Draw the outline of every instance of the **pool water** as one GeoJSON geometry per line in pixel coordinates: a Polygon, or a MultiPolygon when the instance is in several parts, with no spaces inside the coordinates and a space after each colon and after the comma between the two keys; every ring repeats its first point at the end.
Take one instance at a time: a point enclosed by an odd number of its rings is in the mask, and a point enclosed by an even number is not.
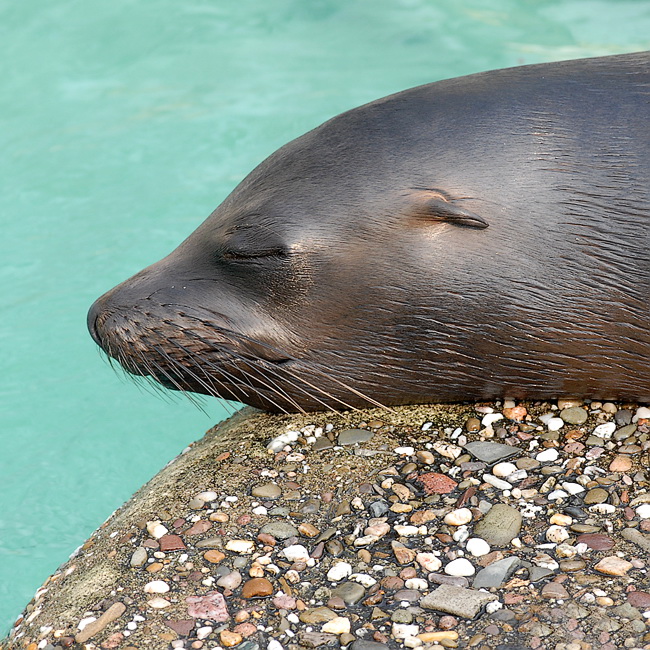
{"type": "Polygon", "coordinates": [[[43,581],[118,505],[191,441],[234,408],[207,399],[203,413],[186,400],[153,396],[114,372],[102,360],[85,329],[86,308],[105,290],[168,253],[210,213],[252,167],[282,144],[341,111],[413,85],[497,67],[650,49],[650,4],[645,0],[314,0],[184,0],[90,2],[79,0],[42,0],[36,3],[0,3],[0,221],[0,278],[2,290],[0,340],[0,637],[43,581]]]}

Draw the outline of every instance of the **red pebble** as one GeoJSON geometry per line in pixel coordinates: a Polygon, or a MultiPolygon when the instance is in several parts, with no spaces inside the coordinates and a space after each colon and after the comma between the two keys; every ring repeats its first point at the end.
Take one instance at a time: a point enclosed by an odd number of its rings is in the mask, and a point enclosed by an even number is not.
{"type": "Polygon", "coordinates": [[[418,477],[418,481],[423,485],[424,489],[427,494],[447,494],[453,491],[457,486],[458,483],[445,474],[435,473],[430,473],[422,474],[418,477]]]}

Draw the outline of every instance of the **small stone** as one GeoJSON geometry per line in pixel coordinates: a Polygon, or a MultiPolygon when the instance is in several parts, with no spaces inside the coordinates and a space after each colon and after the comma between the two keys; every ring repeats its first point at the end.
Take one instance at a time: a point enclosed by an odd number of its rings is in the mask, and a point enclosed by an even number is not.
{"type": "Polygon", "coordinates": [[[627,600],[632,606],[641,610],[650,610],[650,593],[644,591],[640,591],[627,592],[627,600]]]}
{"type": "Polygon", "coordinates": [[[436,494],[447,494],[453,491],[457,486],[457,482],[446,475],[434,472],[419,475],[417,480],[423,485],[425,491],[427,495],[436,494]]]}
{"type": "Polygon", "coordinates": [[[153,538],[158,539],[169,532],[167,528],[159,521],[149,521],[146,526],[148,532],[153,538]]]}
{"type": "Polygon", "coordinates": [[[448,513],[444,518],[444,523],[454,526],[460,526],[468,523],[472,520],[473,516],[472,511],[467,508],[459,508],[448,513]]]}
{"type": "Polygon", "coordinates": [[[281,488],[277,485],[273,483],[269,483],[253,487],[251,492],[252,496],[264,499],[273,500],[278,498],[281,496],[282,492],[281,488]]]}
{"type": "Polygon", "coordinates": [[[446,631],[428,632],[418,634],[418,638],[425,643],[438,643],[444,641],[456,641],[459,637],[459,633],[454,630],[444,630],[446,631]]]}
{"type": "Polygon", "coordinates": [[[186,549],[186,546],[180,536],[171,534],[167,534],[159,538],[160,551],[167,552],[186,549]]]}
{"type": "Polygon", "coordinates": [[[243,639],[242,635],[228,630],[223,630],[219,633],[220,635],[220,640],[221,644],[225,647],[233,647],[239,645],[243,639]]]}
{"type": "Polygon", "coordinates": [[[167,600],[161,597],[155,597],[147,601],[147,605],[152,608],[157,609],[162,609],[167,607],[171,605],[170,601],[167,600]]]}
{"type": "Polygon", "coordinates": [[[165,582],[161,580],[158,580],[147,583],[143,588],[144,592],[149,594],[160,593],[167,593],[170,589],[169,585],[165,582]]]}
{"type": "Polygon", "coordinates": [[[364,597],[365,593],[364,587],[358,583],[354,582],[344,582],[332,590],[331,595],[333,596],[337,596],[343,599],[346,604],[351,605],[355,604],[364,597]]]}
{"type": "Polygon", "coordinates": [[[635,423],[640,419],[650,419],[650,408],[642,406],[637,408],[636,412],[631,421],[635,423]]]}
{"type": "Polygon", "coordinates": [[[470,576],[475,574],[475,567],[465,558],[457,558],[446,565],[444,569],[445,573],[452,576],[470,576]]]}
{"type": "Polygon", "coordinates": [[[506,478],[518,470],[517,466],[515,464],[508,462],[501,462],[492,467],[492,474],[500,478],[506,478]]]}
{"type": "Polygon", "coordinates": [[[208,619],[218,623],[224,622],[229,619],[229,615],[224,596],[219,592],[215,591],[203,596],[187,596],[186,601],[188,605],[188,615],[194,618],[208,619]]]}
{"type": "Polygon", "coordinates": [[[548,448],[543,451],[538,453],[534,458],[540,462],[553,462],[557,460],[559,456],[559,451],[555,448],[548,448]]]}
{"type": "Polygon", "coordinates": [[[247,599],[261,597],[267,597],[273,593],[273,585],[265,578],[253,578],[244,583],[242,590],[242,598],[247,599]]]}
{"type": "Polygon", "coordinates": [[[415,560],[417,553],[415,550],[409,548],[398,542],[394,541],[391,544],[392,549],[396,559],[397,559],[398,563],[403,565],[412,563],[415,560]]]}
{"type": "Polygon", "coordinates": [[[588,418],[588,414],[586,410],[579,406],[574,406],[561,410],[560,415],[563,421],[569,424],[578,425],[584,424],[588,418]]]}
{"type": "Polygon", "coordinates": [[[301,612],[299,616],[300,621],[307,624],[318,624],[327,622],[337,618],[337,614],[331,609],[327,607],[318,607],[314,608],[311,608],[301,612]]]}
{"type": "Polygon", "coordinates": [[[486,592],[446,584],[442,584],[429,594],[421,598],[420,602],[420,606],[425,609],[429,609],[453,615],[471,619],[475,617],[483,606],[488,603],[497,600],[497,596],[486,592]]]}
{"type": "Polygon", "coordinates": [[[606,439],[610,438],[616,429],[616,425],[615,422],[609,422],[599,425],[593,430],[592,434],[600,438],[606,439]]]}
{"type": "Polygon", "coordinates": [[[516,556],[510,556],[494,562],[479,571],[472,583],[473,588],[477,589],[482,588],[500,587],[519,567],[521,563],[520,559],[516,556]]]}
{"type": "Polygon", "coordinates": [[[590,534],[582,534],[577,538],[576,543],[580,544],[581,543],[585,544],[590,548],[596,550],[609,550],[614,547],[614,540],[605,534],[592,533],[590,534]]]}
{"type": "Polygon", "coordinates": [[[546,424],[549,431],[557,431],[564,426],[564,422],[561,418],[557,417],[553,417],[548,420],[546,424]]]}
{"type": "Polygon", "coordinates": [[[521,453],[519,448],[504,444],[498,443],[477,441],[468,443],[464,447],[471,455],[481,461],[491,464],[521,453]]]}
{"type": "Polygon", "coordinates": [[[204,520],[199,520],[192,525],[189,529],[184,532],[185,536],[190,536],[202,534],[206,532],[210,529],[212,525],[210,521],[204,520]]]}
{"type": "Polygon", "coordinates": [[[260,534],[270,535],[278,540],[283,540],[299,536],[299,532],[296,527],[289,523],[284,521],[273,521],[263,526],[260,530],[260,534]]]}
{"type": "Polygon", "coordinates": [[[594,504],[599,504],[604,503],[608,500],[609,494],[605,489],[601,488],[595,488],[590,490],[585,494],[584,499],[584,503],[589,505],[594,504]]]}
{"type": "Polygon", "coordinates": [[[134,568],[141,567],[147,561],[148,557],[147,551],[144,547],[140,546],[134,552],[131,557],[130,562],[130,566],[134,568]]]}
{"type": "Polygon", "coordinates": [[[553,582],[548,582],[542,589],[541,594],[542,598],[549,599],[565,600],[569,598],[569,594],[563,585],[559,583],[553,582]]]}
{"type": "Polygon", "coordinates": [[[292,562],[302,561],[303,562],[307,562],[310,556],[309,552],[305,546],[296,544],[286,547],[280,553],[288,560],[292,562]]]}
{"type": "Polygon", "coordinates": [[[337,441],[338,445],[342,446],[346,446],[369,441],[374,435],[372,431],[360,429],[350,429],[340,432],[337,441]]]}
{"type": "Polygon", "coordinates": [[[474,534],[478,537],[482,538],[492,546],[507,546],[514,538],[518,536],[521,529],[522,521],[522,517],[519,511],[512,507],[505,504],[495,504],[488,512],[483,519],[478,522],[474,528],[474,534]]]}
{"type": "Polygon", "coordinates": [[[489,544],[484,540],[480,538],[469,538],[466,543],[466,549],[468,553],[475,557],[480,557],[488,554],[491,550],[489,544]]]}
{"type": "Polygon", "coordinates": [[[234,570],[220,577],[217,581],[217,586],[227,589],[233,590],[237,588],[241,584],[243,579],[241,574],[238,570],[234,570]]]}
{"type": "Polygon", "coordinates": [[[352,571],[352,567],[349,563],[345,562],[338,562],[331,567],[327,574],[327,579],[332,582],[337,582],[351,575],[352,571]]]}
{"type": "Polygon", "coordinates": [[[305,522],[298,525],[298,530],[300,534],[310,538],[316,537],[321,531],[311,523],[305,522]]]}
{"type": "Polygon", "coordinates": [[[633,568],[633,564],[630,562],[616,556],[607,556],[601,560],[594,566],[594,570],[607,575],[620,576],[626,575],[629,570],[633,568]]]}
{"type": "Polygon", "coordinates": [[[351,625],[349,619],[344,617],[336,617],[324,624],[322,628],[322,632],[335,634],[337,635],[346,634],[350,632],[351,625]]]}
{"type": "Polygon", "coordinates": [[[547,530],[545,535],[547,540],[552,543],[559,544],[568,539],[570,536],[566,528],[562,526],[556,525],[551,525],[547,530]]]}
{"type": "Polygon", "coordinates": [[[74,640],[78,643],[84,643],[104,629],[108,625],[122,616],[126,610],[126,606],[121,602],[117,602],[112,605],[98,618],[85,625],[81,631],[76,634],[74,640]]]}
{"type": "Polygon", "coordinates": [[[433,572],[437,571],[442,567],[442,563],[438,556],[432,553],[417,553],[415,557],[416,560],[419,565],[428,572],[433,572]]]}
{"type": "Polygon", "coordinates": [[[507,419],[519,422],[523,422],[527,414],[526,408],[522,406],[515,407],[503,408],[503,414],[507,419]]]}
{"type": "Polygon", "coordinates": [[[234,552],[240,554],[248,554],[252,553],[255,547],[255,543],[250,540],[229,540],[226,544],[226,550],[234,552]]]}
{"type": "Polygon", "coordinates": [[[203,556],[205,560],[216,565],[225,559],[225,554],[215,549],[211,549],[205,552],[203,556]]]}

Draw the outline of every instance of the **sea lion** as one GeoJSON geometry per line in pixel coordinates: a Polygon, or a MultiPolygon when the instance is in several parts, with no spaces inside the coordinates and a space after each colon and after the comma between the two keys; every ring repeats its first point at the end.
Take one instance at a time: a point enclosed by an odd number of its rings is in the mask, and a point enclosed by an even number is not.
{"type": "Polygon", "coordinates": [[[106,293],[91,308],[87,323],[96,342],[131,373],[151,378],[169,388],[218,396],[274,411],[288,411],[511,397],[544,399],[563,395],[650,401],[650,52],[509,68],[441,81],[401,92],[341,114],[281,148],[253,170],[199,228],[168,256],[106,293]]]}

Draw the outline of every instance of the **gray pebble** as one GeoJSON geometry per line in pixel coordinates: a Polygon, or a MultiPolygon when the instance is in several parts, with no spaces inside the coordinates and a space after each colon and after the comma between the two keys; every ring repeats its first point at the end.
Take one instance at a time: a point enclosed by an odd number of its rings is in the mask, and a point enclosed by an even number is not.
{"type": "Polygon", "coordinates": [[[276,499],[280,497],[282,493],[281,489],[277,484],[269,483],[253,487],[251,494],[255,497],[267,499],[276,499]]]}
{"type": "Polygon", "coordinates": [[[581,407],[578,406],[564,409],[560,412],[560,416],[563,421],[570,424],[579,425],[583,424],[588,418],[588,414],[586,410],[581,407]]]}
{"type": "Polygon", "coordinates": [[[516,556],[511,556],[500,560],[496,561],[479,571],[476,575],[472,583],[472,587],[476,589],[482,588],[499,587],[516,571],[520,564],[520,559],[516,556]]]}
{"type": "Polygon", "coordinates": [[[348,581],[341,584],[331,591],[331,596],[337,596],[343,599],[346,604],[351,605],[355,604],[364,597],[365,593],[363,586],[358,583],[348,581]]]}
{"type": "Polygon", "coordinates": [[[388,650],[388,646],[384,644],[377,642],[365,640],[360,639],[353,642],[350,646],[349,650],[388,650]]]}
{"type": "Polygon", "coordinates": [[[348,429],[350,430],[345,430],[339,433],[337,441],[339,445],[344,446],[369,441],[373,436],[373,432],[371,431],[360,429],[348,429]]]}
{"type": "Polygon", "coordinates": [[[283,521],[275,521],[264,525],[260,530],[260,533],[268,534],[279,540],[284,540],[294,536],[298,536],[299,534],[297,529],[290,523],[283,521]]]}
{"type": "Polygon", "coordinates": [[[521,449],[505,444],[489,442],[476,441],[465,444],[465,449],[476,458],[489,464],[494,463],[498,461],[521,453],[521,449]]]}
{"type": "Polygon", "coordinates": [[[147,550],[143,547],[138,547],[134,552],[131,557],[130,564],[131,567],[141,567],[147,561],[148,557],[147,550]]]}
{"type": "Polygon", "coordinates": [[[424,608],[470,619],[475,617],[484,605],[494,600],[497,600],[497,596],[486,592],[442,584],[429,594],[423,597],[420,601],[420,605],[424,608]]]}
{"type": "Polygon", "coordinates": [[[503,547],[509,544],[520,533],[522,522],[522,516],[518,510],[505,504],[495,504],[484,517],[476,525],[474,529],[474,536],[482,538],[492,546],[503,547]]]}
{"type": "Polygon", "coordinates": [[[373,502],[367,506],[367,508],[371,515],[376,518],[384,515],[390,509],[390,505],[385,501],[380,499],[373,502]]]}

